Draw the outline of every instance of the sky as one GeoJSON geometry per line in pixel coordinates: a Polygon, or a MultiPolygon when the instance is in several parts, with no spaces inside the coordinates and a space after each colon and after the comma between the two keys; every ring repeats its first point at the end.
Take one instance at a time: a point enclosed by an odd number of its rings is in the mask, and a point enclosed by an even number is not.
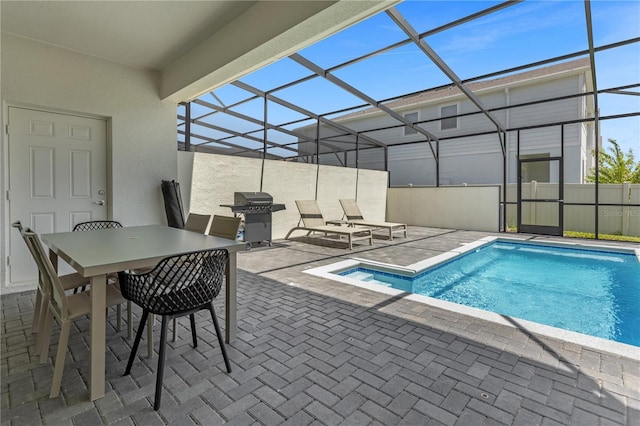
{"type": "MultiPolygon", "coordinates": [[[[588,49],[588,41],[584,2],[580,0],[528,0],[494,13],[429,36],[425,40],[460,78],[464,79],[588,49]]],[[[396,49],[334,71],[334,75],[373,98],[379,100],[450,83],[448,79],[415,44],[409,43],[396,49]]],[[[408,37],[385,13],[381,13],[297,52],[325,70],[408,37]]],[[[640,36],[640,0],[596,0],[590,2],[595,47],[640,36]]],[[[419,34],[500,3],[495,1],[405,1],[394,6],[419,34]]],[[[275,92],[276,96],[319,114],[361,104],[361,100],[323,79],[315,78],[298,86],[275,92]]],[[[640,82],[640,42],[595,54],[598,90],[640,82]]],[[[266,91],[311,74],[309,70],[287,57],[262,69],[241,78],[242,82],[266,91]]],[[[640,161],[640,117],[601,121],[601,136],[606,149],[608,138],[616,139],[624,150],[633,149],[636,159],[640,161]]],[[[600,116],[640,111],[640,96],[612,94],[602,94],[599,98],[600,116]]],[[[206,101],[228,105],[249,95],[239,88],[226,86],[215,90],[218,99],[205,95],[206,101]]],[[[269,122],[284,123],[303,116],[269,103],[269,122]]],[[[238,111],[262,119],[263,101],[258,100],[239,107],[238,111]]],[[[233,124],[243,131],[250,130],[246,123],[227,118],[226,126],[233,124]]],[[[294,141],[293,137],[280,135],[281,142],[294,141]]]]}

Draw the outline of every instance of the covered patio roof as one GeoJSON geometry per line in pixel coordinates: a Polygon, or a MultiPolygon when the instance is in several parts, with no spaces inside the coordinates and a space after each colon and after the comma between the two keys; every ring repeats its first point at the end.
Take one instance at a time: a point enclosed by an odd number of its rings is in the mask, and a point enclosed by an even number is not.
{"type": "Polygon", "coordinates": [[[162,81],[158,89],[159,98],[176,102],[191,100],[210,90],[274,61],[385,8],[397,2],[376,0],[355,2],[324,0],[299,2],[283,1],[187,1],[2,1],[1,6],[1,31],[123,64],[159,72],[162,81]]]}

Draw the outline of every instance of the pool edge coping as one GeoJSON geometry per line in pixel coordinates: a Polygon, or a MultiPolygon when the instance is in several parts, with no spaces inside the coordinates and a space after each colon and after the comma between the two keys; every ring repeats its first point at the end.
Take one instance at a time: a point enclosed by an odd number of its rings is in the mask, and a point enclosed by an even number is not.
{"type": "Polygon", "coordinates": [[[398,265],[358,258],[353,258],[306,270],[302,272],[315,276],[351,285],[395,297],[404,295],[403,299],[414,301],[448,311],[509,327],[523,330],[527,333],[531,333],[597,350],[636,361],[640,361],[640,349],[635,346],[584,334],[527,320],[467,306],[430,297],[407,292],[338,275],[339,272],[356,267],[363,264],[406,274],[417,274],[427,269],[457,257],[495,241],[524,242],[531,244],[573,248],[577,247],[595,250],[603,250],[634,254],[640,264],[640,248],[630,248],[597,244],[586,245],[580,242],[543,241],[533,241],[529,238],[510,238],[490,236],[462,245],[462,246],[404,267],[398,265]]]}

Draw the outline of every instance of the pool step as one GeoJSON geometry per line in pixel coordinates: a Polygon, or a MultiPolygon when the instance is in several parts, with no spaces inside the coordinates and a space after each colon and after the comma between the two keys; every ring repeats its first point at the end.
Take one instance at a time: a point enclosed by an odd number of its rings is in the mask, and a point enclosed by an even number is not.
{"type": "Polygon", "coordinates": [[[365,282],[374,280],[373,275],[370,273],[362,271],[359,271],[348,275],[350,279],[351,278],[361,281],[365,282]]]}

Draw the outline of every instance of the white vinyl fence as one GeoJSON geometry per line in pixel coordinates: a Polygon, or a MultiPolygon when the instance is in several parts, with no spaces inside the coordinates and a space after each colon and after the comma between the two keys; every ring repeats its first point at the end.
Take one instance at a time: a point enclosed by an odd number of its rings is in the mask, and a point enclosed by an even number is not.
{"type": "MultiPolygon", "coordinates": [[[[622,204],[622,206],[614,206],[600,205],[597,210],[599,233],[604,234],[635,236],[640,236],[640,207],[630,206],[634,204],[640,204],[640,184],[600,184],[598,189],[599,195],[599,204],[622,204]]],[[[595,205],[581,206],[566,205],[566,203],[595,203],[595,184],[565,184],[563,198],[565,203],[564,210],[564,230],[595,233],[595,205]]],[[[557,223],[557,209],[556,204],[542,203],[523,203],[522,213],[523,217],[522,223],[544,225],[553,225],[557,223]]],[[[558,198],[558,184],[532,182],[522,185],[522,198],[533,199],[558,198]]],[[[515,227],[517,222],[517,210],[516,205],[507,205],[507,223],[509,227],[515,227]]],[[[516,203],[517,199],[517,184],[508,184],[507,189],[507,201],[516,203]]]]}

